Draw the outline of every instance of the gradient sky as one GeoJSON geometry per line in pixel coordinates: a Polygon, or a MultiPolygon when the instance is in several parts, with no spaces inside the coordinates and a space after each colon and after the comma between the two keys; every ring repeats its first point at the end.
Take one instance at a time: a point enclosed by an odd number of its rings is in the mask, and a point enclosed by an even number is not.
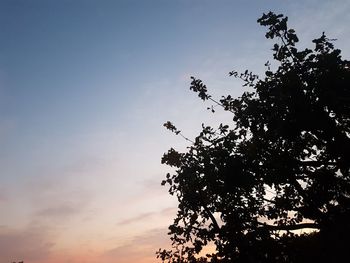
{"type": "Polygon", "coordinates": [[[212,115],[195,95],[188,90],[191,74],[205,80],[214,95],[232,94],[237,97],[243,90],[238,82],[228,77],[228,71],[251,69],[258,73],[263,72],[265,62],[270,59],[272,42],[264,38],[265,30],[256,23],[257,18],[269,10],[289,15],[289,25],[297,30],[302,46],[306,46],[324,31],[331,38],[337,38],[336,46],[342,50],[345,58],[350,58],[350,2],[346,0],[243,1],[213,0],[151,0],[147,1],[65,0],[0,0],[0,246],[0,263],[23,260],[27,263],[104,263],[157,262],[153,254],[158,248],[168,246],[167,228],[176,212],[176,202],[160,184],[168,168],[160,164],[161,155],[172,146],[181,150],[186,146],[186,142],[165,130],[161,125],[168,120],[172,120],[185,135],[192,137],[199,131],[202,122],[212,123],[232,118],[224,113],[212,115]]]}

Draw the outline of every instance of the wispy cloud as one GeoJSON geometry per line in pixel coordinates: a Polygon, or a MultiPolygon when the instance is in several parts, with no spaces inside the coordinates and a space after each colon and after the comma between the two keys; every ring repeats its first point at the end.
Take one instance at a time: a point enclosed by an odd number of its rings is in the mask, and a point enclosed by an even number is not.
{"type": "Polygon", "coordinates": [[[163,216],[175,216],[177,209],[176,207],[170,207],[166,208],[160,211],[160,214],[163,216]]]}
{"type": "Polygon", "coordinates": [[[77,204],[59,204],[61,205],[57,205],[50,207],[48,207],[38,211],[37,214],[37,216],[42,217],[49,217],[60,218],[69,216],[77,214],[80,210],[81,212],[81,206],[77,204]]]}
{"type": "Polygon", "coordinates": [[[161,247],[167,247],[170,241],[167,235],[167,228],[156,228],[144,233],[144,234],[136,236],[129,242],[124,245],[111,249],[105,252],[103,258],[105,258],[108,263],[108,259],[118,259],[118,263],[143,262],[141,263],[155,262],[155,252],[161,247]]]}
{"type": "Polygon", "coordinates": [[[7,194],[6,196],[5,190],[0,187],[0,204],[7,201],[8,199],[7,194]]]}
{"type": "Polygon", "coordinates": [[[143,221],[152,217],[152,216],[156,214],[155,212],[149,212],[147,213],[143,213],[137,216],[133,217],[123,220],[119,221],[118,224],[119,225],[127,225],[132,223],[136,223],[140,221],[143,221]]]}
{"type": "Polygon", "coordinates": [[[21,260],[32,262],[37,262],[48,257],[51,253],[54,243],[52,242],[53,238],[50,230],[44,227],[40,226],[36,226],[30,225],[23,229],[10,229],[6,227],[0,227],[0,263],[6,263],[21,260]]]}
{"type": "Polygon", "coordinates": [[[156,216],[159,220],[159,217],[164,217],[175,216],[176,210],[176,208],[174,207],[167,207],[169,208],[165,208],[160,211],[154,212],[150,212],[142,213],[136,216],[132,217],[122,220],[117,223],[119,225],[127,225],[140,222],[145,222],[143,221],[148,220],[153,217],[155,218],[156,216]]]}

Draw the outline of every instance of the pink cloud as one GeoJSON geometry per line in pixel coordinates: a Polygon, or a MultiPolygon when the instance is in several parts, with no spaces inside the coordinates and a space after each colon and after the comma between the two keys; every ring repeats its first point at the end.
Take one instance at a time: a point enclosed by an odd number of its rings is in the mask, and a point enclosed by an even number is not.
{"type": "Polygon", "coordinates": [[[176,214],[177,208],[173,207],[169,207],[162,210],[158,212],[151,212],[143,213],[139,215],[122,220],[117,223],[119,225],[126,225],[139,222],[142,221],[144,221],[153,217],[157,217],[162,216],[168,217],[175,216],[176,214]]]}
{"type": "Polygon", "coordinates": [[[49,230],[43,227],[37,226],[29,226],[24,229],[10,229],[6,227],[0,227],[0,263],[16,262],[23,260],[27,263],[34,262],[38,262],[48,257],[51,253],[54,243],[51,241],[53,240],[49,230]]]}
{"type": "Polygon", "coordinates": [[[39,210],[36,214],[36,215],[40,217],[53,218],[51,217],[58,219],[56,218],[68,217],[77,214],[82,210],[82,206],[79,204],[70,204],[68,203],[66,204],[62,203],[64,204],[59,204],[39,210]]]}
{"type": "Polygon", "coordinates": [[[105,262],[111,262],[126,263],[137,262],[144,263],[157,262],[155,252],[160,248],[165,248],[169,246],[170,242],[169,238],[167,234],[168,230],[165,228],[156,228],[158,229],[153,229],[141,235],[136,236],[129,242],[124,245],[111,249],[105,252],[102,259],[107,261],[105,262]]]}
{"type": "Polygon", "coordinates": [[[0,203],[6,202],[7,200],[7,196],[0,192],[0,203]]]}
{"type": "Polygon", "coordinates": [[[133,217],[123,220],[119,221],[118,224],[119,225],[127,225],[132,223],[136,223],[137,222],[142,221],[151,217],[155,214],[157,213],[153,212],[149,212],[147,213],[143,213],[137,216],[133,217]]]}

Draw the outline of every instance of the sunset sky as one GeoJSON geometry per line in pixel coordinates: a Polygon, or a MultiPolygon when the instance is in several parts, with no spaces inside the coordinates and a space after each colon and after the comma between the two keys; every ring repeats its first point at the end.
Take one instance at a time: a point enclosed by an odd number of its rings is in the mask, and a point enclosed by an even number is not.
{"type": "Polygon", "coordinates": [[[156,262],[155,251],[169,246],[167,227],[175,216],[177,203],[159,183],[171,169],[160,164],[161,155],[171,147],[185,149],[187,141],[168,132],[161,124],[171,119],[187,137],[193,137],[200,129],[202,122],[215,123],[232,118],[225,113],[211,114],[203,103],[189,90],[190,76],[201,78],[216,97],[230,93],[238,97],[243,90],[240,83],[228,77],[228,71],[250,69],[260,74],[264,71],[264,63],[271,58],[271,42],[264,38],[265,29],[255,22],[265,12],[285,13],[289,18],[289,25],[296,29],[302,47],[312,46],[311,40],[320,36],[324,30],[330,38],[338,39],[335,46],[343,50],[343,57],[350,60],[350,0],[249,1],[245,0],[32,0],[0,0],[0,263],[8,263],[22,260],[26,263],[143,263],[156,262]]]}

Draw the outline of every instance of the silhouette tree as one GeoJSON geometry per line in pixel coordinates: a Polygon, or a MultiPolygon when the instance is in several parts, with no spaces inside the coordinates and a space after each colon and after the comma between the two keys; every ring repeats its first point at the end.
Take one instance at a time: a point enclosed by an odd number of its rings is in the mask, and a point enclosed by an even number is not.
{"type": "MultiPolygon", "coordinates": [[[[169,184],[169,194],[176,196],[179,202],[176,218],[169,228],[173,249],[169,251],[160,249],[156,256],[166,262],[312,262],[344,262],[342,258],[349,255],[350,213],[350,80],[349,61],[343,60],[340,55],[341,51],[334,48],[332,41],[323,34],[320,38],[313,40],[314,49],[297,50],[298,38],[294,30],[287,27],[287,17],[269,12],[257,20],[262,25],[268,27],[266,38],[278,40],[273,47],[273,57],[277,65],[274,72],[268,62],[263,80],[249,71],[242,73],[232,71],[228,75],[241,79],[244,86],[251,87],[253,91],[244,92],[240,98],[234,98],[228,95],[217,101],[211,97],[202,81],[192,77],[191,89],[204,101],[210,100],[233,114],[233,124],[222,124],[216,129],[204,125],[199,135],[194,139],[186,152],[178,152],[172,148],[162,157],[162,163],[177,168],[173,175],[167,174],[161,185],[169,184]],[[204,257],[198,256],[208,244],[214,246],[215,250],[204,257]]],[[[170,121],[163,125],[177,135],[184,136],[170,121]]]]}

